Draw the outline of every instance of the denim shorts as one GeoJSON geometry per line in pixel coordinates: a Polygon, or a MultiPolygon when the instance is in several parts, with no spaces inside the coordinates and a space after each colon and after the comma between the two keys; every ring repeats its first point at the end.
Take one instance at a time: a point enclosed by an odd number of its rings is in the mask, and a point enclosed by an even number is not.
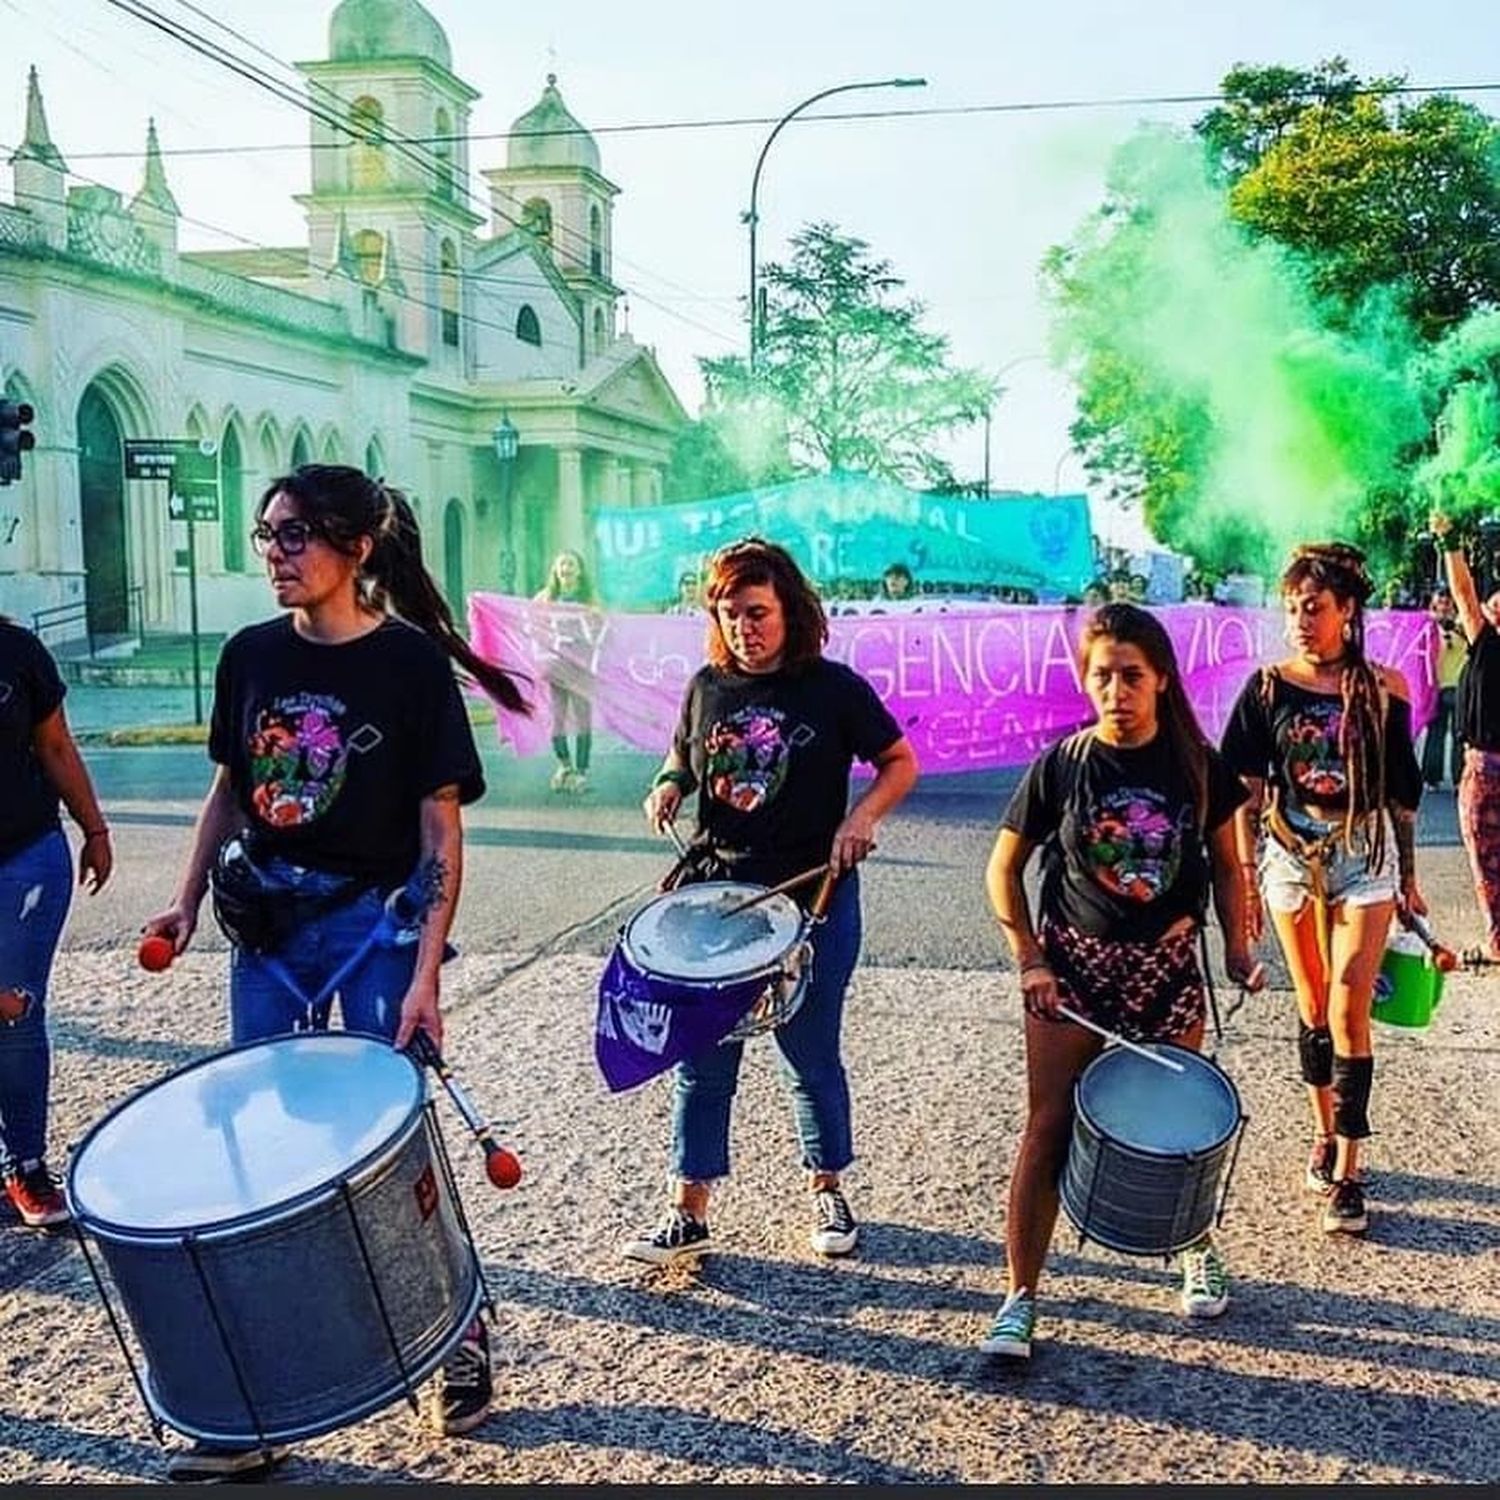
{"type": "MultiPolygon", "coordinates": [[[[1336,836],[1323,870],[1323,887],[1328,903],[1357,907],[1369,906],[1396,899],[1397,891],[1389,826],[1381,861],[1373,870],[1367,866],[1368,834],[1357,826],[1352,839],[1352,848],[1343,840],[1342,825],[1311,825],[1299,820],[1297,831],[1305,837],[1333,832],[1336,836]]],[[[1307,862],[1271,837],[1266,838],[1259,866],[1260,883],[1266,906],[1276,912],[1297,913],[1314,894],[1313,878],[1307,862]]]]}

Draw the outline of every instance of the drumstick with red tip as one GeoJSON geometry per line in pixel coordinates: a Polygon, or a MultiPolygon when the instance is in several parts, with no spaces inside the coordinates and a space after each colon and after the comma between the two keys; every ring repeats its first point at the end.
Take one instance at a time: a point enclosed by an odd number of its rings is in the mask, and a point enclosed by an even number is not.
{"type": "Polygon", "coordinates": [[[424,1031],[417,1030],[408,1046],[419,1061],[431,1067],[447,1090],[458,1112],[485,1152],[487,1176],[492,1184],[499,1189],[511,1189],[521,1180],[522,1170],[518,1157],[495,1139],[491,1125],[476,1108],[435,1045],[424,1031]]]}
{"type": "Polygon", "coordinates": [[[1457,954],[1438,940],[1431,926],[1425,918],[1410,910],[1400,910],[1398,915],[1402,925],[1415,934],[1431,953],[1434,965],[1441,972],[1451,972],[1459,966],[1459,959],[1457,954]]]}

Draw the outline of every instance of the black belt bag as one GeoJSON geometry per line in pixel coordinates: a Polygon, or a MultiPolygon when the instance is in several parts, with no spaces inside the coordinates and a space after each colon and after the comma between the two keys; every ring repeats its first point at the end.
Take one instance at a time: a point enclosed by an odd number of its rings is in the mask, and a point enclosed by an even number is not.
{"type": "Polygon", "coordinates": [[[335,890],[308,894],[280,881],[255,863],[237,836],[222,844],[210,874],[211,904],[216,921],[231,943],[248,952],[261,954],[279,951],[307,924],[353,901],[372,887],[350,876],[335,890]]]}

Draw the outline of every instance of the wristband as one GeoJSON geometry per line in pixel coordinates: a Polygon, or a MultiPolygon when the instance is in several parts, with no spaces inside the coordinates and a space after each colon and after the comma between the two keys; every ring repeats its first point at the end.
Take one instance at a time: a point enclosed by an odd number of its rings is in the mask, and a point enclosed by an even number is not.
{"type": "Polygon", "coordinates": [[[696,785],[696,780],[691,772],[683,770],[664,770],[655,777],[652,784],[653,790],[664,784],[672,784],[685,794],[691,792],[696,785]]]}
{"type": "Polygon", "coordinates": [[[1024,965],[1020,968],[1019,972],[1022,978],[1027,974],[1039,970],[1046,969],[1050,971],[1051,967],[1050,963],[1044,959],[1040,959],[1024,965]]]}
{"type": "Polygon", "coordinates": [[[107,837],[110,831],[107,826],[102,826],[91,830],[84,830],[83,835],[84,842],[101,837],[107,837]]]}

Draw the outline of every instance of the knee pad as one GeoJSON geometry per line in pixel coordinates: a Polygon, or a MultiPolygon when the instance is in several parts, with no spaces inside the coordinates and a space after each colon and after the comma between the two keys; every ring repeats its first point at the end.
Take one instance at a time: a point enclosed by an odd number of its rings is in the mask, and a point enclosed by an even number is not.
{"type": "Polygon", "coordinates": [[[1373,1076],[1373,1057],[1353,1058],[1339,1056],[1333,1059],[1334,1118],[1335,1134],[1354,1141],[1366,1138],[1371,1134],[1368,1119],[1368,1108],[1373,1076]]]}
{"type": "Polygon", "coordinates": [[[1312,1086],[1327,1087],[1333,1082],[1334,1072],[1333,1044],[1330,1029],[1326,1026],[1311,1028],[1299,1020],[1298,1047],[1301,1075],[1304,1082],[1312,1086]]]}

